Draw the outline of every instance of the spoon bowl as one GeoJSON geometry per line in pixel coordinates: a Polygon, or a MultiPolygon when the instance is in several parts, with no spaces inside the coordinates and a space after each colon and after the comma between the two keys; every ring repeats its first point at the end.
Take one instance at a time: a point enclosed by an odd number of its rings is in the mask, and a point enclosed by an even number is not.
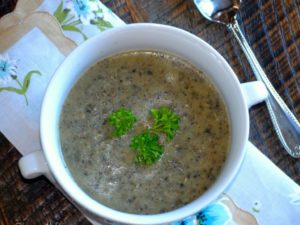
{"type": "Polygon", "coordinates": [[[240,6],[240,1],[228,0],[196,0],[195,3],[197,5],[198,9],[205,18],[211,21],[224,24],[232,23],[234,20],[235,15],[236,15],[239,10],[240,6]]]}

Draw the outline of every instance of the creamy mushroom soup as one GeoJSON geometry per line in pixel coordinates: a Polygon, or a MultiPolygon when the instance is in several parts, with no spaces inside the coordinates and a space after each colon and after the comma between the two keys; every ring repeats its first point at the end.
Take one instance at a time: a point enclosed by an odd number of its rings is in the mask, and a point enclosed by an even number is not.
{"type": "Polygon", "coordinates": [[[186,61],[176,56],[167,53],[151,51],[132,51],[117,54],[100,61],[89,69],[79,80],[71,91],[64,105],[62,112],[60,126],[62,148],[65,161],[75,181],[90,196],[106,206],[125,212],[141,214],[154,214],[169,211],[182,206],[194,200],[209,188],[216,179],[224,163],[230,144],[231,133],[228,114],[223,98],[205,74],[186,61]],[[153,120],[149,114],[149,110],[161,107],[167,107],[180,117],[179,127],[172,140],[167,141],[163,134],[159,136],[159,142],[163,143],[164,152],[159,160],[149,165],[140,164],[135,161],[135,152],[130,147],[131,138],[152,126],[153,120]],[[137,117],[132,129],[119,137],[112,136],[114,129],[108,122],[108,115],[121,108],[129,109],[137,117]]]}

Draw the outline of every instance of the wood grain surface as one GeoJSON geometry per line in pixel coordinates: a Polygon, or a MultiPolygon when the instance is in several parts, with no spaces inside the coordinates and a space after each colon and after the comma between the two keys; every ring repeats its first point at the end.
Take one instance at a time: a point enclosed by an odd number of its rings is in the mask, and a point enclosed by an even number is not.
{"type": "MultiPolygon", "coordinates": [[[[255,53],[260,63],[276,89],[300,121],[300,0],[243,0],[241,7],[239,21],[247,39],[255,53]]],[[[33,180],[24,180],[21,176],[17,166],[20,155],[11,143],[6,140],[4,136],[0,133],[0,225],[42,225],[61,225],[90,224],[83,217],[61,193],[55,189],[53,185],[43,177],[33,180]]],[[[255,80],[252,71],[237,42],[224,26],[207,21],[199,13],[191,0],[166,0],[162,1],[152,0],[105,0],[102,2],[109,7],[127,23],[148,22],[167,24],[182,28],[195,34],[214,46],[225,58],[233,68],[241,81],[255,80]]],[[[264,103],[254,107],[250,112],[251,122],[250,139],[260,150],[297,183],[300,184],[300,160],[291,158],[284,150],[277,138],[264,103]]],[[[0,17],[12,10],[17,0],[0,0],[0,17]]]]}

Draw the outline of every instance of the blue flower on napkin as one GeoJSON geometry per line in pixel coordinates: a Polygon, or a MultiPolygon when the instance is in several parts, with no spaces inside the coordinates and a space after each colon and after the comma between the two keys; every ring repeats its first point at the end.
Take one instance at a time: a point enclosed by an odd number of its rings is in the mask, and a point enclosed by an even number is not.
{"type": "Polygon", "coordinates": [[[197,219],[201,225],[224,225],[228,223],[232,218],[231,212],[229,210],[227,206],[220,202],[215,202],[204,209],[197,214],[197,219]]]}
{"type": "Polygon", "coordinates": [[[191,217],[189,217],[180,222],[172,223],[172,225],[225,225],[229,223],[231,221],[232,217],[231,213],[227,206],[220,202],[215,202],[210,205],[202,210],[197,214],[191,217]]]}
{"type": "Polygon", "coordinates": [[[86,0],[74,0],[73,2],[75,10],[76,10],[78,16],[81,17],[81,16],[86,17],[90,12],[90,8],[88,4],[88,1],[86,0]]]}
{"type": "Polygon", "coordinates": [[[16,76],[17,63],[16,60],[10,59],[8,55],[1,55],[0,53],[0,84],[5,84],[12,79],[12,77],[16,76]]]}
{"type": "Polygon", "coordinates": [[[94,12],[96,12],[98,9],[98,5],[96,1],[80,0],[74,0],[70,1],[67,1],[66,8],[75,11],[75,14],[74,12],[71,14],[78,16],[82,24],[86,25],[90,24],[90,21],[94,19],[96,16],[94,12]]]}

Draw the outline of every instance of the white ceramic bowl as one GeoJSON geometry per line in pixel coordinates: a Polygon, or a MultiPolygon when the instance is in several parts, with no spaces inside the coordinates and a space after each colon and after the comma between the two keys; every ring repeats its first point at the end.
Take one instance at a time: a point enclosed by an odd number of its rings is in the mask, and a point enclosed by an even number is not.
{"type": "Polygon", "coordinates": [[[267,96],[261,83],[257,82],[251,84],[241,85],[233,71],[221,55],[207,43],[188,32],[169,26],[153,24],[134,24],[106,31],[85,42],[72,52],[59,67],[49,85],[43,103],[41,115],[41,141],[44,154],[51,173],[60,188],[79,206],[81,210],[94,220],[99,222],[108,221],[125,224],[165,224],[182,219],[199,211],[219,196],[237,174],[245,153],[245,145],[248,139],[249,123],[248,106],[260,101],[267,96]],[[77,80],[87,69],[98,61],[117,52],[135,49],[151,49],[170,52],[187,60],[206,73],[223,96],[229,112],[232,131],[231,147],[225,164],[220,175],[213,185],[202,195],[197,199],[185,206],[169,212],[152,215],[139,215],[120,212],[105,206],[91,198],[74,181],[63,159],[60,142],[59,127],[60,115],[63,104],[69,92],[77,80]],[[250,91],[254,92],[249,95],[250,91]]]}

